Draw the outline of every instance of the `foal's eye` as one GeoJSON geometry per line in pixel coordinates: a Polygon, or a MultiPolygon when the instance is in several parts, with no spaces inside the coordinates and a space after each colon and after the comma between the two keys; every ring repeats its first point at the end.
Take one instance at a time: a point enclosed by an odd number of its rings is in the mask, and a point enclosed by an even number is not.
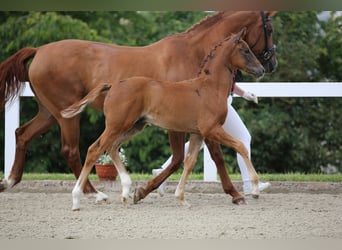
{"type": "Polygon", "coordinates": [[[245,49],[244,52],[245,54],[249,54],[251,52],[247,49],[245,49]]]}

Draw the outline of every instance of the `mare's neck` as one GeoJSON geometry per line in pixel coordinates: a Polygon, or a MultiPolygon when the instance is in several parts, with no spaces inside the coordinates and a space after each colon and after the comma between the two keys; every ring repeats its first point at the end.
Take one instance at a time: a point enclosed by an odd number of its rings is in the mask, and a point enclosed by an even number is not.
{"type": "Polygon", "coordinates": [[[188,43],[192,45],[192,47],[202,51],[205,55],[210,51],[213,46],[232,34],[240,31],[244,26],[248,30],[257,21],[258,16],[257,12],[238,11],[236,12],[219,12],[212,15],[208,17],[199,23],[195,25],[187,31],[180,34],[180,35],[185,36],[188,43]],[[255,18],[251,17],[255,16],[255,18]]]}

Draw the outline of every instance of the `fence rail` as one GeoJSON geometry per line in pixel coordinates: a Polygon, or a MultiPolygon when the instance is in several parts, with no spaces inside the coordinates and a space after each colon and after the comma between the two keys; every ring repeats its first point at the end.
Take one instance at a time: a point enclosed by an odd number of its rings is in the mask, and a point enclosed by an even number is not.
{"type": "MultiPolygon", "coordinates": [[[[253,82],[249,83],[239,83],[240,87],[255,94],[259,97],[335,97],[342,97],[342,82],[282,82],[260,83],[253,82]]],[[[5,179],[7,179],[9,175],[14,161],[16,144],[15,139],[15,130],[19,127],[20,121],[20,98],[16,98],[11,104],[6,104],[5,111],[5,144],[4,171],[5,179]]],[[[204,181],[217,181],[217,173],[215,165],[211,159],[207,148],[204,146],[204,181]]],[[[30,88],[28,82],[26,87],[20,97],[32,97],[34,95],[30,88]]]]}

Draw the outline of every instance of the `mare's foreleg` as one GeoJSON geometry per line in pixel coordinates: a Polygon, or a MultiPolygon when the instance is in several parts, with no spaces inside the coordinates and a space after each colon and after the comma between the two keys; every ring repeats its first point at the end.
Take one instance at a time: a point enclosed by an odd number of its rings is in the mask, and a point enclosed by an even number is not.
{"type": "Polygon", "coordinates": [[[179,182],[175,192],[175,196],[181,201],[184,203],[184,197],[186,181],[187,181],[188,177],[192,170],[196,162],[197,157],[203,143],[203,138],[201,135],[197,134],[191,134],[190,139],[189,149],[188,152],[184,161],[184,167],[181,178],[179,182]]]}
{"type": "Polygon", "coordinates": [[[6,189],[14,186],[20,182],[22,178],[24,167],[26,154],[28,145],[32,139],[40,135],[45,132],[55,124],[56,124],[56,120],[54,118],[46,109],[39,105],[39,110],[36,116],[31,120],[22,126],[16,129],[15,133],[16,141],[16,145],[14,162],[8,179],[0,183],[0,193],[6,189]]]}
{"type": "Polygon", "coordinates": [[[237,191],[232,183],[227,171],[224,161],[223,154],[221,148],[219,144],[212,141],[206,139],[205,141],[211,156],[215,163],[220,177],[222,186],[225,193],[231,195],[232,197],[232,202],[237,205],[246,204],[246,202],[243,195],[242,195],[237,191]]]}
{"type": "Polygon", "coordinates": [[[236,139],[226,132],[221,126],[218,126],[206,132],[204,136],[208,139],[221,144],[225,145],[225,146],[233,148],[236,152],[240,154],[245,162],[249,172],[250,178],[252,185],[252,197],[257,199],[259,195],[258,182],[259,181],[258,176],[251,161],[247,150],[242,142],[236,139]]]}
{"type": "Polygon", "coordinates": [[[166,180],[171,174],[178,170],[184,158],[184,146],[186,137],[186,133],[171,131],[169,131],[169,140],[172,151],[172,160],[168,167],[166,168],[159,174],[151,180],[146,183],[148,184],[144,187],[145,188],[141,187],[135,190],[134,199],[134,203],[136,203],[140,200],[144,198],[151,192],[160,186],[160,184],[166,180]]]}

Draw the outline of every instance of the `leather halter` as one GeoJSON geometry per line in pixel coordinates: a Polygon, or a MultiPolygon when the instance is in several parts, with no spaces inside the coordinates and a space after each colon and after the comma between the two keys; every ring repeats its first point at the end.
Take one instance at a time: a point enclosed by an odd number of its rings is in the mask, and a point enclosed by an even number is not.
{"type": "Polygon", "coordinates": [[[252,49],[256,46],[261,38],[262,31],[263,31],[264,32],[265,44],[265,50],[260,53],[256,55],[257,58],[262,60],[265,62],[269,61],[271,59],[275,52],[275,46],[273,43],[271,47],[268,47],[268,39],[267,39],[271,34],[267,28],[267,22],[271,21],[270,20],[270,18],[265,16],[264,11],[260,11],[260,13],[262,20],[262,28],[263,28],[260,32],[258,37],[256,41],[251,48],[252,49]]]}

